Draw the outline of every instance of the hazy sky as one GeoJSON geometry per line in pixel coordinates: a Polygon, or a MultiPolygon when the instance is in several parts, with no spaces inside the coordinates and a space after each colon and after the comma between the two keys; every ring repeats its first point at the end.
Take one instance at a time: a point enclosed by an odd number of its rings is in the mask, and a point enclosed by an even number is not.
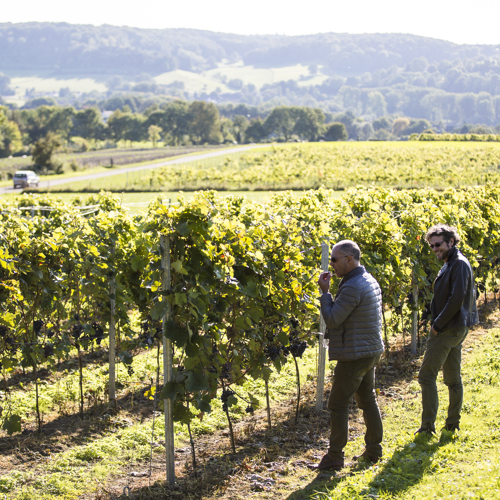
{"type": "Polygon", "coordinates": [[[106,24],[147,28],[194,28],[228,33],[251,34],[275,34],[298,35],[326,32],[355,33],[408,33],[463,43],[500,44],[500,30],[497,25],[500,14],[500,0],[412,0],[305,0],[298,2],[275,0],[88,0],[82,2],[73,2],[66,0],[7,0],[2,3],[0,22],[13,22],[44,21],[99,25],[106,24]]]}

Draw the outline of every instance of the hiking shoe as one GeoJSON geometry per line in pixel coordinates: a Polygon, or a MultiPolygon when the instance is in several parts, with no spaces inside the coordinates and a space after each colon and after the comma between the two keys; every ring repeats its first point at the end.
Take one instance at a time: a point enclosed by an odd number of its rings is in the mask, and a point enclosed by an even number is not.
{"type": "Polygon", "coordinates": [[[425,428],[421,427],[413,434],[416,435],[426,435],[430,437],[430,436],[435,435],[435,430],[430,428],[425,428]]]}
{"type": "Polygon", "coordinates": [[[353,457],[353,460],[358,461],[366,461],[370,462],[374,464],[378,462],[382,457],[381,456],[371,455],[365,450],[361,455],[353,457]]]}
{"type": "Polygon", "coordinates": [[[458,431],[460,429],[458,423],[455,423],[451,424],[447,424],[440,430],[445,430],[449,432],[452,432],[456,430],[458,431]]]}
{"type": "Polygon", "coordinates": [[[322,459],[320,462],[316,467],[316,469],[321,470],[329,470],[336,471],[341,470],[344,466],[344,461],[342,460],[335,460],[331,458],[327,453],[322,459]]]}

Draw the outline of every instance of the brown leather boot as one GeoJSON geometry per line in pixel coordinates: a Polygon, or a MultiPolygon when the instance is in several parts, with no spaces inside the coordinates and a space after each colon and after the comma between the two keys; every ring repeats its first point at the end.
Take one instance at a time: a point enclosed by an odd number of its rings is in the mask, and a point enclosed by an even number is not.
{"type": "Polygon", "coordinates": [[[368,461],[372,463],[377,463],[381,458],[381,456],[372,455],[367,452],[367,450],[365,450],[362,454],[358,456],[354,456],[353,459],[357,461],[368,461]]]}
{"type": "Polygon", "coordinates": [[[335,460],[331,458],[327,453],[316,467],[319,470],[333,470],[331,471],[341,470],[344,466],[344,461],[342,460],[335,460]]]}

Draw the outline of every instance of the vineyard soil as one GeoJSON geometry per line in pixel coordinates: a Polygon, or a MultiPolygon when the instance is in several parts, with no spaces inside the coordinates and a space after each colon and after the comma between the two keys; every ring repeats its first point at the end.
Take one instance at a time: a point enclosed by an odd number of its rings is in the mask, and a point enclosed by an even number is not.
{"type": "MultiPolygon", "coordinates": [[[[87,493],[77,497],[83,500],[128,498],[123,494],[129,488],[135,499],[181,498],[186,500],[205,499],[235,500],[244,498],[295,499],[365,498],[368,490],[373,498],[432,498],[432,485],[448,477],[457,467],[463,474],[464,467],[471,466],[469,483],[474,483],[474,474],[481,474],[482,466],[469,458],[474,447],[477,431],[473,402],[480,399],[477,387],[466,384],[466,399],[462,429],[457,436],[443,436],[426,441],[412,437],[419,421],[420,393],[415,377],[422,357],[412,358],[398,338],[377,370],[379,402],[383,414],[386,434],[383,460],[376,466],[355,462],[352,457],[362,452],[364,427],[361,413],[353,404],[350,419],[350,439],[346,451],[346,467],[338,473],[319,473],[312,468],[328,449],[328,412],[314,412],[315,384],[310,381],[303,389],[301,411],[298,426],[294,425],[295,397],[272,406],[273,429],[268,430],[266,413],[263,408],[235,424],[237,452],[232,455],[227,428],[196,437],[197,468],[193,471],[190,442],[181,443],[175,450],[177,484],[173,489],[165,486],[165,462],[162,454],[153,455],[151,479],[149,460],[131,460],[111,472],[98,467],[99,457],[93,460],[94,473],[87,493]],[[411,462],[415,450],[419,452],[413,476],[401,470],[401,462],[411,462]],[[424,490],[415,497],[411,492],[421,483],[424,490]],[[431,462],[442,453],[438,464],[431,462]]],[[[36,473],[27,484],[19,484],[6,498],[31,498],[21,492],[31,483],[44,483],[44,471],[54,473],[54,461],[58,454],[118,431],[105,419],[97,414],[81,422],[75,414],[45,422],[42,437],[31,431],[25,431],[22,436],[4,437],[0,446],[0,476],[36,468],[36,473]]],[[[482,307],[482,317],[487,319],[470,333],[464,346],[465,381],[473,380],[474,364],[483,361],[473,358],[488,350],[488,343],[498,344],[500,321],[497,301],[491,296],[487,305],[482,307]]],[[[129,395],[121,399],[112,421],[137,422],[152,414],[152,402],[146,399],[131,409],[129,395]]],[[[487,433],[489,444],[487,467],[499,487],[499,445],[495,438],[499,429],[488,428],[491,422],[486,419],[482,431],[487,433]]],[[[499,490],[488,497],[473,495],[474,487],[470,486],[470,498],[500,498],[499,490]]],[[[445,393],[440,382],[441,404],[445,407],[445,393]]],[[[0,487],[5,491],[6,482],[0,478],[0,487]]],[[[65,495],[60,498],[78,498],[65,495]]]]}

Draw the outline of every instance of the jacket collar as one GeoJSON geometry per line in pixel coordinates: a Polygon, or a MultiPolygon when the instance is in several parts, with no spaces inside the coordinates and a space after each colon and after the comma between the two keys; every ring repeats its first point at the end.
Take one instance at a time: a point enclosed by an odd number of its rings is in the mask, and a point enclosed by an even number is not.
{"type": "Polygon", "coordinates": [[[365,270],[364,266],[360,265],[351,271],[346,275],[343,277],[339,285],[339,288],[344,284],[350,279],[356,276],[365,272],[365,270]]]}
{"type": "Polygon", "coordinates": [[[455,246],[450,249],[447,260],[444,264],[439,271],[436,280],[444,274],[450,267],[453,262],[458,259],[459,252],[458,248],[455,246]]]}
{"type": "Polygon", "coordinates": [[[454,260],[458,257],[458,248],[455,246],[451,248],[448,255],[447,263],[448,263],[454,260]]]}

